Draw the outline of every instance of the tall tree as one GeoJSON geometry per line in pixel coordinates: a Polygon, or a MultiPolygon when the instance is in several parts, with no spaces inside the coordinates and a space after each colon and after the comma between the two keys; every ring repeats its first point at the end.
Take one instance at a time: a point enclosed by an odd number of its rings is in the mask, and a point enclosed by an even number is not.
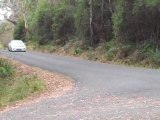
{"type": "Polygon", "coordinates": [[[91,0],[89,1],[90,5],[90,45],[93,46],[93,0],[91,0]]]}

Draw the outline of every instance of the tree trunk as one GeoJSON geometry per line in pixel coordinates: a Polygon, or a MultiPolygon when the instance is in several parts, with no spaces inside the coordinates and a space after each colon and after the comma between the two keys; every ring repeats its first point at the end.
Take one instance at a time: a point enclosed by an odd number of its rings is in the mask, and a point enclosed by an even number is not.
{"type": "Polygon", "coordinates": [[[111,12],[112,13],[113,13],[111,0],[109,0],[109,8],[111,12]]]}
{"type": "Polygon", "coordinates": [[[88,1],[90,2],[90,45],[93,46],[93,0],[88,1]]]}
{"type": "Polygon", "coordinates": [[[104,0],[102,0],[101,3],[101,28],[103,31],[104,21],[104,0]]]}

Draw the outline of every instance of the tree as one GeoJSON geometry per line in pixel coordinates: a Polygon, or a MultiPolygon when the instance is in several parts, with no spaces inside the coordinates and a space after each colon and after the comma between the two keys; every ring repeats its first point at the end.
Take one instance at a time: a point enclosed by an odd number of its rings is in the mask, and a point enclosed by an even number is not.
{"type": "Polygon", "coordinates": [[[0,3],[0,9],[5,12],[2,13],[2,11],[0,14],[4,16],[5,20],[9,21],[10,22],[15,25],[17,24],[17,20],[18,8],[17,1],[15,0],[1,0],[0,3]],[[9,15],[10,14],[12,15],[9,15]]]}
{"type": "Polygon", "coordinates": [[[89,1],[90,7],[90,45],[93,46],[93,0],[91,0],[89,1]]]}

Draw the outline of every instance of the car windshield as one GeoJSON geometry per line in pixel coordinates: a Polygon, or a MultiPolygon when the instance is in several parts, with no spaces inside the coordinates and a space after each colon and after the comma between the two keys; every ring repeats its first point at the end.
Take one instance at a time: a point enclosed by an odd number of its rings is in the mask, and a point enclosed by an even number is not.
{"type": "Polygon", "coordinates": [[[25,44],[21,41],[17,40],[13,41],[10,42],[14,45],[20,45],[25,44]]]}

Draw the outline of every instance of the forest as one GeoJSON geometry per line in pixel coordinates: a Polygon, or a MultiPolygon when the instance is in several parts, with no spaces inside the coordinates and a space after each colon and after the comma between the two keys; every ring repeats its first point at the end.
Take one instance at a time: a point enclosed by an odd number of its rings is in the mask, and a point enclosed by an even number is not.
{"type": "Polygon", "coordinates": [[[12,12],[11,16],[7,18],[6,15],[6,20],[13,24],[14,28],[13,33],[13,39],[21,39],[29,44],[32,44],[34,47],[45,48],[50,52],[54,52],[58,49],[57,45],[64,49],[65,52],[71,51],[73,55],[81,56],[82,54],[87,53],[87,58],[90,59],[99,60],[103,62],[112,61],[121,62],[127,64],[136,64],[144,66],[154,67],[155,68],[160,67],[160,0],[1,0],[0,7],[3,8],[9,8],[12,12]]]}

